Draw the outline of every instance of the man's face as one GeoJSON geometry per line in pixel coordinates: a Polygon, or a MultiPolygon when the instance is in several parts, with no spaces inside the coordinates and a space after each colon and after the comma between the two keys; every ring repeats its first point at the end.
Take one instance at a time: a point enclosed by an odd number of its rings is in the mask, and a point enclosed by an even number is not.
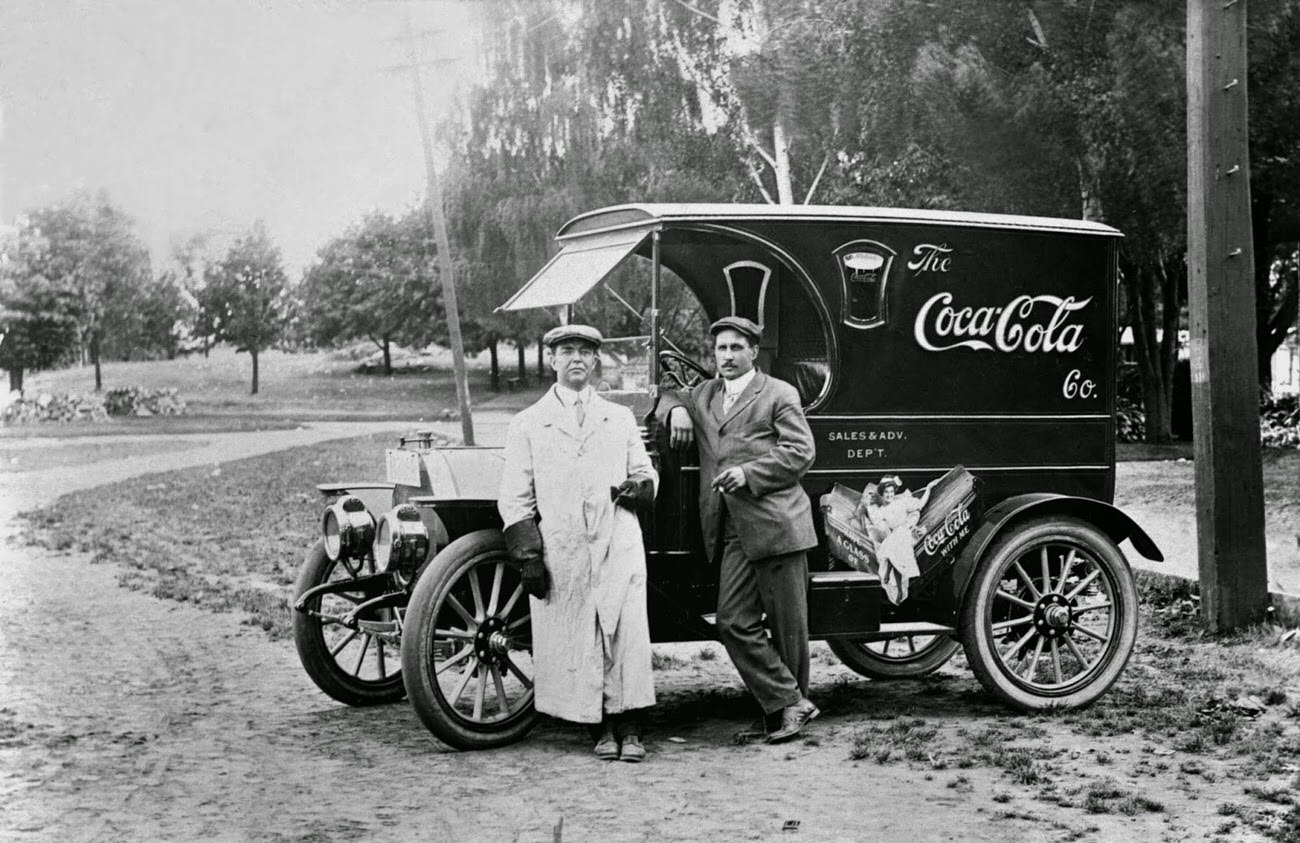
{"type": "Polygon", "coordinates": [[[727,328],[719,331],[715,337],[715,360],[720,375],[725,379],[730,380],[740,377],[753,369],[758,353],[758,347],[752,344],[749,337],[738,331],[727,328]]]}
{"type": "Polygon", "coordinates": [[[557,375],[557,382],[571,389],[580,390],[587,386],[595,366],[596,356],[596,348],[591,344],[578,340],[565,340],[553,346],[551,364],[557,375]]]}

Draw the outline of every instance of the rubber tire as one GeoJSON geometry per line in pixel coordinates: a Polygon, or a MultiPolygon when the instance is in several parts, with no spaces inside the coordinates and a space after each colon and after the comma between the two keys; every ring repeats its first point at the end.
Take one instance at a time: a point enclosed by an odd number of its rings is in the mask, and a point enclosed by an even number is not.
{"type": "Polygon", "coordinates": [[[962,605],[960,626],[963,646],[972,671],[987,690],[1007,704],[1025,711],[1066,710],[1085,707],[1105,693],[1121,674],[1130,656],[1136,640],[1138,617],[1138,597],[1131,570],[1123,555],[1110,537],[1087,522],[1069,517],[1043,517],[1015,526],[999,537],[978,563],[962,605]],[[1000,572],[1010,559],[1017,559],[1029,550],[1045,542],[1077,544],[1096,559],[1111,583],[1117,620],[1116,629],[1100,663],[1085,675],[1081,684],[1048,694],[1036,693],[1009,678],[998,654],[989,621],[990,601],[1001,579],[1000,572]]]}
{"type": "Polygon", "coordinates": [[[866,648],[866,642],[833,639],[827,641],[829,648],[845,665],[858,674],[879,681],[888,681],[919,678],[935,671],[947,663],[961,647],[960,642],[948,636],[936,635],[931,643],[914,655],[904,659],[884,659],[866,648]]]}
{"type": "Polygon", "coordinates": [[[489,529],[470,533],[453,541],[430,561],[417,583],[411,598],[405,624],[402,645],[402,672],[409,700],[421,722],[445,744],[459,750],[482,750],[508,745],[522,739],[535,725],[538,715],[531,701],[502,723],[479,727],[469,726],[446,702],[430,669],[433,663],[431,648],[434,626],[441,609],[440,602],[465,571],[478,564],[509,560],[501,530],[489,529]]]}
{"type": "MultiPolygon", "coordinates": [[[[305,613],[293,611],[293,629],[295,645],[300,661],[308,675],[323,693],[340,702],[355,707],[387,704],[401,700],[406,694],[399,669],[381,681],[362,680],[342,669],[333,656],[323,634],[323,623],[305,613]]],[[[294,588],[294,602],[304,591],[327,581],[337,563],[329,560],[325,553],[322,540],[318,540],[307,553],[294,588]]]]}

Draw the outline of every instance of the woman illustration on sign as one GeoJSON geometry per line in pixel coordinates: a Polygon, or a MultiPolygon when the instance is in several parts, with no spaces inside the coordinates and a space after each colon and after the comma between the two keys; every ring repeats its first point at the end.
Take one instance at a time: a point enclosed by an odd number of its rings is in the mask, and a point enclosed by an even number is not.
{"type": "Polygon", "coordinates": [[[896,475],[887,475],[877,484],[868,484],[859,502],[856,513],[868,534],[876,544],[876,554],[882,586],[891,602],[897,605],[907,598],[909,579],[920,575],[914,552],[914,543],[925,532],[919,525],[919,515],[929,496],[929,486],[919,500],[908,491],[903,491],[901,478],[896,475]]]}

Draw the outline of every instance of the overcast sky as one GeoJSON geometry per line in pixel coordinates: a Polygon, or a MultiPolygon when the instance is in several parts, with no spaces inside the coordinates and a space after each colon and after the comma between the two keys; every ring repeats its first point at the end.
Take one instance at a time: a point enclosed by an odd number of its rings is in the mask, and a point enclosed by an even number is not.
{"type": "Polygon", "coordinates": [[[423,53],[459,56],[458,70],[427,69],[426,89],[433,112],[446,110],[455,73],[472,73],[473,2],[420,2],[269,0],[0,0],[0,223],[25,210],[59,200],[79,187],[107,190],[112,200],[134,217],[157,259],[165,258],[172,240],[207,230],[225,238],[244,232],[257,217],[266,221],[294,277],[321,245],[371,208],[399,213],[420,200],[425,179],[409,75],[385,69],[404,61],[403,21],[407,13],[421,32],[423,53]]]}

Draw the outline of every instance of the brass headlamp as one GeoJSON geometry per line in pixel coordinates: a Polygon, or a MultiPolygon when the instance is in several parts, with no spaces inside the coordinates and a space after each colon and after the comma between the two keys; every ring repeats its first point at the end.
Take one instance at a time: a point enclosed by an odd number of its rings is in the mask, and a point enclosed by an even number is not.
{"type": "Polygon", "coordinates": [[[375,534],[375,519],[367,510],[362,500],[354,495],[344,495],[326,509],[322,519],[322,528],[325,552],[329,559],[336,561],[340,559],[361,558],[370,548],[375,534]]]}
{"type": "Polygon", "coordinates": [[[402,503],[384,515],[377,525],[373,544],[374,558],[378,570],[390,572],[405,582],[411,581],[426,558],[430,547],[429,533],[416,506],[402,503]]]}

